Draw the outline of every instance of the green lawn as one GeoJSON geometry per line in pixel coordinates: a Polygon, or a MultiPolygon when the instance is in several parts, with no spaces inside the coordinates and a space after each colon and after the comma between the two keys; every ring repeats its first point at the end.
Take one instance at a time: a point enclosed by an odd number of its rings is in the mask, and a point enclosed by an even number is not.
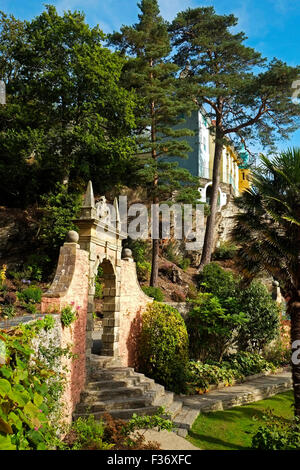
{"type": "Polygon", "coordinates": [[[188,440],[193,444],[203,450],[245,450],[251,448],[252,437],[261,422],[254,417],[261,417],[266,409],[272,409],[275,414],[288,418],[292,418],[293,414],[293,392],[289,391],[276,395],[271,398],[223,411],[212,412],[204,414],[200,414],[189,433],[188,440]]]}

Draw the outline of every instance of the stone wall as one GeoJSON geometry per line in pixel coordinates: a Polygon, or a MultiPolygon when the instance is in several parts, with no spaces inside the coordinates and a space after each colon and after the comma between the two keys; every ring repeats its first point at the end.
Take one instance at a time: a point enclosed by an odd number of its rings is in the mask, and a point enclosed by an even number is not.
{"type": "Polygon", "coordinates": [[[131,259],[122,259],[121,270],[120,308],[119,352],[120,356],[123,365],[135,367],[137,358],[138,339],[142,324],[142,315],[148,305],[152,303],[153,299],[145,295],[145,294],[140,287],[137,277],[136,270],[136,263],[131,259]]]}
{"type": "Polygon", "coordinates": [[[67,358],[63,358],[63,366],[65,367],[67,376],[67,385],[63,399],[65,406],[65,414],[68,421],[71,421],[72,413],[76,405],[80,400],[80,394],[85,385],[86,377],[86,328],[88,297],[88,274],[89,270],[88,253],[80,248],[76,243],[65,243],[61,250],[56,274],[50,289],[43,295],[41,308],[43,313],[47,314],[55,312],[61,312],[64,307],[70,305],[77,313],[77,320],[68,327],[62,327],[61,332],[60,348],[64,348],[71,345],[72,353],[76,355],[76,359],[67,358]]]}

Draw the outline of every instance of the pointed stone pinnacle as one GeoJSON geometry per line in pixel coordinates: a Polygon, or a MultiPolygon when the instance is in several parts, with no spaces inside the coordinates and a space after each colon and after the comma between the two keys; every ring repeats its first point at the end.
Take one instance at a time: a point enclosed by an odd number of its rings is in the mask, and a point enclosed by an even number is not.
{"type": "Polygon", "coordinates": [[[118,222],[120,222],[120,216],[118,202],[117,198],[115,196],[114,201],[115,215],[117,223],[118,222]]]}
{"type": "Polygon", "coordinates": [[[83,205],[83,207],[95,208],[95,202],[92,183],[93,182],[89,181],[88,184],[83,205]]]}

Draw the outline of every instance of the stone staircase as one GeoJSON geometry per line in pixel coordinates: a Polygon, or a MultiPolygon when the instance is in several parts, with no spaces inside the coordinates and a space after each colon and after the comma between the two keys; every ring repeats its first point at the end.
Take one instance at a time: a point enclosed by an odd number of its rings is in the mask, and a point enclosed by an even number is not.
{"type": "Polygon", "coordinates": [[[177,433],[182,436],[185,436],[199,413],[198,411],[184,406],[182,401],[171,392],[166,391],[163,386],[158,384],[152,379],[147,378],[144,374],[135,372],[133,368],[120,366],[119,362],[110,357],[92,355],[91,360],[91,369],[90,380],[82,394],[80,403],[77,406],[73,418],[86,417],[91,414],[95,416],[96,419],[100,419],[104,413],[108,413],[113,417],[126,420],[131,418],[134,413],[138,415],[152,415],[156,413],[159,407],[164,407],[165,411],[165,416],[173,421],[177,428],[177,433]]]}

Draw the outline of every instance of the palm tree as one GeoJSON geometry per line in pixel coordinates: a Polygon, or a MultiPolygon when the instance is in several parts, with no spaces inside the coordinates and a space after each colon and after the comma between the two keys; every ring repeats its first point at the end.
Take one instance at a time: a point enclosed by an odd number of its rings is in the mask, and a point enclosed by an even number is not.
{"type": "MultiPolygon", "coordinates": [[[[241,212],[234,218],[236,223],[232,233],[234,239],[241,247],[239,251],[239,263],[244,276],[250,280],[262,271],[266,271],[279,282],[287,301],[287,311],[291,319],[291,336],[292,348],[295,341],[300,339],[300,148],[294,148],[282,153],[272,159],[262,156],[260,166],[253,171],[252,182],[252,187],[240,197],[235,200],[241,212]]],[[[292,363],[292,370],[295,405],[295,415],[300,417],[300,364],[292,363]]]]}

